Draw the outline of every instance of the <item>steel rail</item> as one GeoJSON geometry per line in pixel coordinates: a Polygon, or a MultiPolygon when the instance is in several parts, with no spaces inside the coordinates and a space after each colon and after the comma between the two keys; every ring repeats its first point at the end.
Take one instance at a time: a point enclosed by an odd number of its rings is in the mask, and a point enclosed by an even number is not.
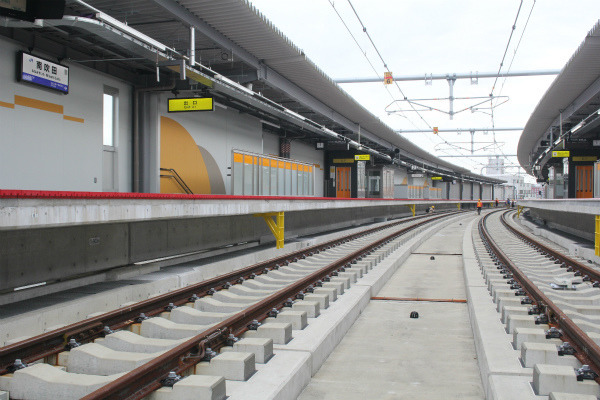
{"type": "Polygon", "coordinates": [[[139,400],[161,387],[161,380],[167,377],[168,372],[185,373],[204,358],[206,347],[217,348],[224,345],[230,334],[237,336],[249,329],[248,325],[254,320],[260,321],[265,319],[273,308],[282,309],[286,301],[333,274],[350,266],[356,261],[396,238],[423,225],[447,216],[448,214],[438,216],[422,221],[401,229],[373,242],[337,260],[280,290],[246,309],[237,313],[228,319],[197,335],[171,350],[152,360],[82,398],[82,400],[103,400],[116,399],[139,400]]]}
{"type": "MultiPolygon", "coordinates": [[[[584,364],[589,365],[595,373],[600,375],[600,347],[580,328],[554,303],[516,266],[492,238],[485,225],[487,218],[492,214],[490,213],[480,220],[478,227],[480,234],[491,250],[502,263],[507,266],[512,273],[514,278],[522,287],[527,294],[536,304],[542,312],[546,315],[548,319],[563,331],[563,336],[561,339],[570,343],[576,350],[575,356],[584,364]]],[[[600,383],[600,377],[595,381],[600,383]]],[[[509,212],[511,211],[506,211],[504,215],[509,212]]]]}
{"type": "Polygon", "coordinates": [[[531,242],[534,246],[538,248],[563,264],[567,265],[578,271],[583,275],[586,275],[600,284],[600,272],[580,262],[562,254],[538,241],[534,238],[510,225],[506,220],[506,213],[502,215],[501,220],[502,224],[510,231],[524,240],[531,242]]]}
{"type": "Polygon", "coordinates": [[[165,311],[165,306],[172,302],[175,306],[183,305],[195,296],[204,297],[209,291],[223,289],[244,279],[252,279],[253,276],[262,274],[298,259],[304,258],[308,255],[319,252],[336,245],[400,224],[429,217],[425,215],[404,219],[332,240],[243,268],[145,300],[129,306],[120,308],[100,315],[77,322],[55,330],[0,348],[0,375],[8,373],[16,359],[20,359],[25,363],[30,363],[56,354],[64,350],[70,339],[74,339],[80,343],[90,342],[104,334],[104,327],[108,326],[112,330],[121,329],[130,324],[143,313],[147,316],[153,316],[165,311]]]}

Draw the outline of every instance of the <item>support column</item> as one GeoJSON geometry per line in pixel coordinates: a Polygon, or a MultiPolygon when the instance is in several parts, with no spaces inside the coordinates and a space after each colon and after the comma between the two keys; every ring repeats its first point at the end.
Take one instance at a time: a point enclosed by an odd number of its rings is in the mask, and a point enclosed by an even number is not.
{"type": "Polygon", "coordinates": [[[279,249],[284,247],[284,212],[273,212],[269,213],[264,213],[254,214],[254,216],[263,218],[276,239],[276,248],[279,249]],[[275,216],[275,220],[271,218],[275,216]]]}

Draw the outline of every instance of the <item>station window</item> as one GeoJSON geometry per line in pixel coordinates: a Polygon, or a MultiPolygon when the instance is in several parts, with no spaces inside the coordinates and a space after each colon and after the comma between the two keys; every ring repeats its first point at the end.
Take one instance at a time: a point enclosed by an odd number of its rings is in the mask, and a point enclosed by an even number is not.
{"type": "Polygon", "coordinates": [[[117,96],[116,90],[109,88],[105,88],[103,96],[103,145],[105,146],[114,147],[115,145],[116,116],[117,96]]]}

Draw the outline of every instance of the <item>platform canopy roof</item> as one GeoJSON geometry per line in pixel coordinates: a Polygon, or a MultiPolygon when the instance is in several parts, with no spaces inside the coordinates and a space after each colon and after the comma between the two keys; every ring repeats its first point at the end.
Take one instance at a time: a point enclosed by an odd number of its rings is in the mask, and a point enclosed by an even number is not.
{"type": "MultiPolygon", "coordinates": [[[[97,69],[110,69],[121,72],[124,78],[137,76],[138,84],[150,85],[155,76],[156,62],[168,58],[186,58],[190,51],[190,28],[194,27],[196,61],[206,67],[202,72],[213,80],[223,78],[253,89],[255,102],[267,99],[306,119],[305,124],[321,126],[342,136],[342,143],[350,141],[354,146],[358,142],[360,128],[360,143],[387,159],[396,158],[405,165],[486,183],[500,183],[504,181],[478,175],[434,156],[403,137],[375,116],[343,90],[247,0],[86,0],[67,0],[66,15],[98,19],[112,28],[120,28],[101,16],[105,14],[166,46],[155,58],[147,56],[136,59],[140,52],[128,51],[113,40],[102,39],[102,35],[79,22],[70,24],[49,23],[41,27],[23,27],[32,31],[42,32],[90,57],[111,59],[97,69]],[[92,43],[92,52],[84,43],[92,43]]],[[[269,123],[264,128],[294,133],[295,128],[303,140],[316,141],[321,139],[314,129],[298,131],[298,124],[264,114],[264,109],[257,114],[269,123]]],[[[230,91],[221,101],[234,108],[247,103],[237,90],[235,97],[230,91]]],[[[217,84],[208,91],[217,95],[222,85],[217,84]]],[[[336,137],[330,133],[326,141],[335,142],[336,137]]]]}
{"type": "Polygon", "coordinates": [[[551,157],[551,150],[560,148],[564,145],[559,138],[562,131],[564,137],[583,137],[590,136],[598,132],[598,112],[600,108],[600,20],[589,32],[583,41],[543,96],[526,124],[518,144],[518,160],[522,167],[529,173],[541,176],[544,165],[551,157]]]}

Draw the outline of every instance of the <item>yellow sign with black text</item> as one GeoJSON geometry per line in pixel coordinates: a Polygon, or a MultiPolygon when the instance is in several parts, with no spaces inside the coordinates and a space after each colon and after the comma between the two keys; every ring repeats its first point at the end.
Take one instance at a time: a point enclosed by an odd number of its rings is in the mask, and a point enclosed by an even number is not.
{"type": "Polygon", "coordinates": [[[433,176],[432,175],[431,180],[443,180],[443,177],[439,176],[433,176]]]}
{"type": "Polygon", "coordinates": [[[565,157],[569,157],[570,155],[570,151],[552,151],[552,157],[560,157],[564,158],[565,157]]]}
{"type": "Polygon", "coordinates": [[[355,155],[354,158],[357,161],[366,161],[370,160],[370,155],[368,154],[358,154],[360,155],[355,155]]]}
{"type": "Polygon", "coordinates": [[[214,111],[214,102],[212,97],[208,97],[206,98],[172,98],[168,99],[168,112],[179,112],[202,111],[214,111]]]}

